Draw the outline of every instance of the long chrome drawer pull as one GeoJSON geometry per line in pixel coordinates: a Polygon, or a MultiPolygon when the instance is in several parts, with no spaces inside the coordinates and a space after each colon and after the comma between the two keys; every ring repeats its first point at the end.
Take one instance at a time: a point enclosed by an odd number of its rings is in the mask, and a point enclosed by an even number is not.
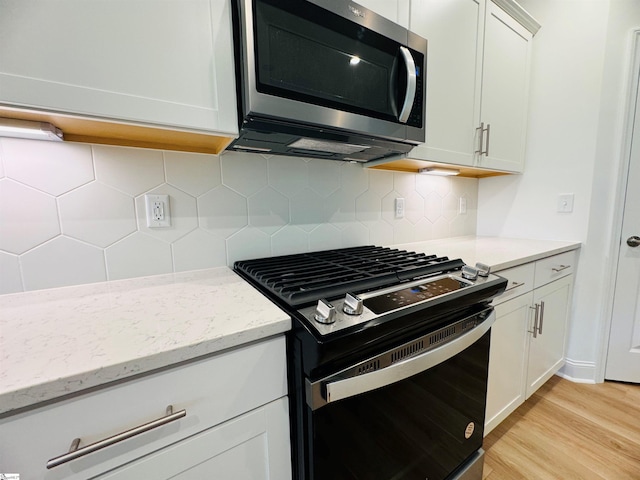
{"type": "Polygon", "coordinates": [[[509,291],[514,289],[525,285],[525,282],[521,282],[521,283],[514,281],[513,281],[509,287],[505,289],[505,292],[509,291]]]}
{"type": "Polygon", "coordinates": [[[540,335],[543,333],[543,329],[544,311],[545,304],[544,301],[541,301],[540,304],[540,312],[539,323],[538,332],[540,335]]]}
{"type": "Polygon", "coordinates": [[[166,410],[166,415],[160,418],[104,439],[85,446],[79,449],[80,438],[76,438],[72,442],[69,452],[49,460],[46,465],[46,469],[50,469],[112,445],[140,434],[156,428],[162,426],[186,416],[186,409],[173,413],[173,408],[170,404],[166,410]]]}
{"type": "Polygon", "coordinates": [[[571,267],[571,265],[562,265],[562,264],[558,267],[554,267],[553,266],[552,271],[556,272],[560,272],[567,269],[571,267]]]}

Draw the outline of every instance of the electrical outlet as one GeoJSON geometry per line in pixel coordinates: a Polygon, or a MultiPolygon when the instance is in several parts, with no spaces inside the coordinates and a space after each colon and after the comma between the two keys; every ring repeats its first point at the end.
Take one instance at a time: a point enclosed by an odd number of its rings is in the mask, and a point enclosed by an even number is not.
{"type": "Polygon", "coordinates": [[[396,198],[395,201],[395,218],[404,218],[405,208],[405,199],[403,198],[396,198]]]}
{"type": "Polygon", "coordinates": [[[151,228],[171,227],[171,221],[169,203],[169,195],[145,194],[145,202],[147,226],[151,228]]]}

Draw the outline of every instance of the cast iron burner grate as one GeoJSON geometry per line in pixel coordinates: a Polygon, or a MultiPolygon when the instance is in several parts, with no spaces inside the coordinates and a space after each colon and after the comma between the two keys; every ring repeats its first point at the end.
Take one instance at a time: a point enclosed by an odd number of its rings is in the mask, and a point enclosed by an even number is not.
{"type": "Polygon", "coordinates": [[[312,303],[321,298],[330,298],[342,295],[348,292],[359,292],[429,275],[457,270],[465,265],[461,259],[451,260],[446,257],[440,257],[391,248],[372,246],[364,246],[259,259],[236,261],[233,268],[290,306],[300,306],[312,303]]]}

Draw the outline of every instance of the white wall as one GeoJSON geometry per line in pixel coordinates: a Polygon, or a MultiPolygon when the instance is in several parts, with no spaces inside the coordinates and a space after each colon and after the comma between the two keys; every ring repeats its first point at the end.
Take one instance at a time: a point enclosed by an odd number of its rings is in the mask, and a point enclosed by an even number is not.
{"type": "Polygon", "coordinates": [[[6,293],[228,265],[237,259],[259,257],[366,244],[385,245],[476,233],[478,180],[474,179],[434,177],[365,169],[356,164],[298,158],[229,153],[220,156],[82,144],[4,139],[0,140],[0,293],[6,293]],[[144,218],[144,193],[169,194],[173,225],[167,229],[149,229],[144,218]],[[406,218],[394,219],[394,198],[405,197],[406,218]],[[467,197],[467,214],[458,214],[459,197],[467,197]]]}
{"type": "Polygon", "coordinates": [[[627,44],[630,28],[635,25],[640,26],[640,3],[635,0],[521,0],[521,4],[543,25],[534,40],[529,126],[525,172],[522,176],[489,178],[480,180],[478,234],[582,241],[582,247],[574,294],[574,307],[570,327],[565,375],[586,381],[598,380],[602,364],[600,355],[607,333],[608,321],[606,307],[610,293],[608,272],[612,261],[608,255],[616,234],[614,230],[614,203],[618,170],[624,85],[626,80],[627,44]],[[572,192],[575,196],[574,213],[568,214],[556,213],[557,194],[572,192]]]}

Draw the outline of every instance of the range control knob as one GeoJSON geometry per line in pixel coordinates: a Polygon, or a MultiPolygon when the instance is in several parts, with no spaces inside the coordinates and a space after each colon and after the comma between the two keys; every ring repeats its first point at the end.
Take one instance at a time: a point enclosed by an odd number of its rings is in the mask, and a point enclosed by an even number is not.
{"type": "Polygon", "coordinates": [[[334,306],[325,299],[319,299],[314,316],[314,319],[318,322],[324,324],[330,324],[335,322],[335,315],[336,311],[334,306]]]}
{"type": "Polygon", "coordinates": [[[476,268],[466,265],[462,267],[462,277],[469,280],[476,280],[478,275],[478,271],[476,268]]]}
{"type": "Polygon", "coordinates": [[[362,314],[363,310],[363,301],[357,295],[353,294],[347,293],[344,300],[343,309],[344,312],[349,315],[358,315],[362,314]]]}
{"type": "Polygon", "coordinates": [[[490,266],[482,263],[476,263],[475,267],[478,271],[478,275],[482,277],[488,277],[488,276],[490,272],[490,266]]]}

